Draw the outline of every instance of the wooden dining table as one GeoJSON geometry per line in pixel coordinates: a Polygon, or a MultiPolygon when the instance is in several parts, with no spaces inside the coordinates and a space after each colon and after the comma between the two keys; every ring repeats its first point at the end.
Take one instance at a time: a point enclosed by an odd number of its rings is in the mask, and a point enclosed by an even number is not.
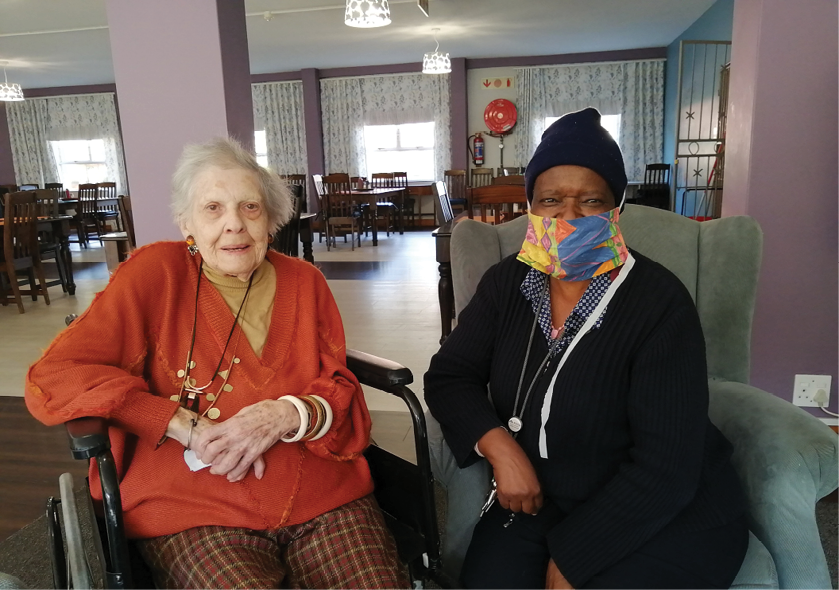
{"type": "Polygon", "coordinates": [[[396,204],[400,211],[400,233],[404,232],[404,224],[402,220],[401,208],[401,201],[404,196],[404,187],[394,187],[390,188],[350,189],[350,198],[355,205],[367,204],[370,217],[370,223],[372,231],[372,246],[378,246],[378,236],[376,219],[378,207],[378,203],[383,203],[386,197],[396,197],[400,200],[396,204]]]}
{"type": "MultiPolygon", "coordinates": [[[[62,258],[67,275],[67,290],[69,295],[75,295],[76,285],[74,281],[72,262],[72,257],[69,245],[70,223],[73,219],[73,216],[67,215],[57,215],[59,216],[39,217],[38,222],[38,227],[39,231],[51,231],[58,241],[60,248],[59,254],[62,258]]],[[[0,218],[0,230],[4,227],[4,219],[0,218]]],[[[2,241],[2,230],[0,232],[0,241],[2,241]]]]}

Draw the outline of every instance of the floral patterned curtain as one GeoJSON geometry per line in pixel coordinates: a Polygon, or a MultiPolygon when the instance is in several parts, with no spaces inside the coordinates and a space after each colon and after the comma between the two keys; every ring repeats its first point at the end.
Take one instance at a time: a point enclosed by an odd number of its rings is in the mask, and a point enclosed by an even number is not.
{"type": "Polygon", "coordinates": [[[660,162],[662,158],[663,136],[664,62],[660,60],[644,61],[544,67],[516,69],[518,122],[514,150],[518,165],[526,165],[539,142],[545,128],[545,117],[555,117],[591,106],[599,109],[603,115],[621,114],[620,143],[623,153],[627,175],[630,180],[642,180],[647,163],[660,162]]]}
{"type": "Polygon", "coordinates": [[[47,104],[45,99],[28,99],[22,102],[8,102],[6,109],[15,175],[17,184],[37,183],[42,186],[46,183],[59,181],[58,167],[47,139],[47,127],[48,123],[47,104]]]}
{"type": "Polygon", "coordinates": [[[109,180],[116,182],[118,194],[123,194],[127,191],[122,142],[118,124],[113,93],[94,94],[28,99],[21,103],[10,103],[7,108],[13,155],[18,183],[33,182],[33,178],[41,178],[43,182],[59,182],[57,167],[49,141],[104,139],[105,148],[105,163],[109,180]]]}
{"type": "Polygon", "coordinates": [[[393,75],[321,80],[322,111],[324,134],[324,148],[327,172],[346,171],[352,175],[367,176],[367,170],[364,140],[364,125],[394,125],[433,121],[435,125],[435,175],[442,179],[444,170],[450,167],[451,155],[450,126],[450,84],[448,75],[399,74],[393,75]]]}
{"type": "Polygon", "coordinates": [[[255,122],[255,129],[266,131],[267,154],[269,167],[279,174],[308,174],[302,81],[253,84],[252,88],[255,122]]]}
{"type": "Polygon", "coordinates": [[[346,172],[351,176],[367,176],[366,156],[364,142],[364,118],[362,106],[362,94],[360,78],[338,78],[320,80],[324,156],[326,173],[346,172]]]}

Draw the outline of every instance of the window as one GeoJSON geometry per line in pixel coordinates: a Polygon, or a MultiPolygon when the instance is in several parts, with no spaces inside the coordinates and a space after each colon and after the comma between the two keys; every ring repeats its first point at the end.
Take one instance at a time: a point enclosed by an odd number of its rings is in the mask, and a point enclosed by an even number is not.
{"type": "Polygon", "coordinates": [[[255,143],[254,141],[255,149],[255,155],[258,163],[264,168],[268,168],[267,144],[266,137],[266,130],[258,130],[254,132],[255,143]]]}
{"type": "Polygon", "coordinates": [[[98,183],[107,181],[107,169],[105,161],[105,146],[104,139],[97,139],[93,140],[74,140],[54,141],[50,142],[58,167],[61,181],[65,188],[74,191],[78,190],[79,184],[98,183]]]}
{"type": "MultiPolygon", "coordinates": [[[[608,131],[616,142],[620,145],[619,134],[621,115],[617,114],[618,115],[601,115],[601,126],[608,131]]],[[[545,122],[545,129],[561,117],[546,117],[545,122]]]]}
{"type": "Polygon", "coordinates": [[[410,180],[434,180],[434,122],[396,125],[372,125],[364,127],[364,137],[367,161],[368,172],[383,172],[406,171],[410,180]]]}

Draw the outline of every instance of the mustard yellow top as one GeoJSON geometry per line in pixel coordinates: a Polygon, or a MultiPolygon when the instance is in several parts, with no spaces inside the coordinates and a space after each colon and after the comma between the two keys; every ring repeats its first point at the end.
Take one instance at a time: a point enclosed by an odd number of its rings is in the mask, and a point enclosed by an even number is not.
{"type": "MultiPolygon", "coordinates": [[[[274,266],[265,259],[255,271],[252,284],[247,303],[240,314],[238,322],[255,354],[260,357],[266,341],[273,311],[273,307],[276,291],[276,272],[274,266]]],[[[242,281],[236,277],[221,274],[204,265],[203,274],[218,291],[235,317],[239,309],[248,287],[248,281],[242,281]]]]}

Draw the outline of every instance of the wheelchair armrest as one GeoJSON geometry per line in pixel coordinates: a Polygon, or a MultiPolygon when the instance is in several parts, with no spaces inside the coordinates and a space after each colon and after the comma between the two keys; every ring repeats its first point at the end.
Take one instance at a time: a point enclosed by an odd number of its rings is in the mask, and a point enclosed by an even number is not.
{"type": "Polygon", "coordinates": [[[71,420],[65,423],[66,428],[69,439],[71,453],[75,459],[90,459],[110,449],[107,421],[103,418],[95,417],[84,417],[71,420]]]}
{"type": "Polygon", "coordinates": [[[395,362],[353,349],[347,349],[347,366],[352,373],[356,375],[360,382],[384,391],[391,391],[394,387],[410,385],[413,381],[411,370],[395,362]]]}

